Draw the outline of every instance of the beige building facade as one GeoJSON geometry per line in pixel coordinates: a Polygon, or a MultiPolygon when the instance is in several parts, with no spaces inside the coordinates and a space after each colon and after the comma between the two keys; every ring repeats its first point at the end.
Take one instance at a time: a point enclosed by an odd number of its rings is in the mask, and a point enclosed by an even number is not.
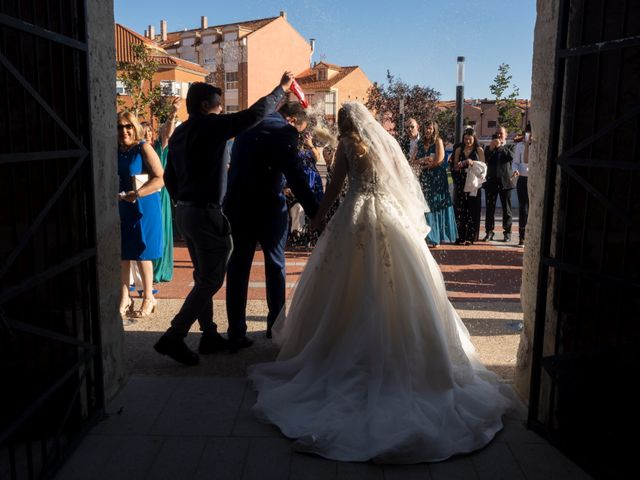
{"type": "MultiPolygon", "coordinates": [[[[466,99],[464,105],[464,115],[465,123],[475,128],[476,132],[479,137],[484,139],[488,138],[494,133],[498,125],[498,113],[495,100],[485,99],[466,99]]],[[[527,99],[518,99],[517,104],[518,108],[522,114],[521,129],[524,129],[530,118],[530,112],[531,102],[527,99]]],[[[437,105],[439,109],[446,110],[450,109],[455,111],[456,105],[455,99],[446,101],[440,101],[437,105]]],[[[510,137],[520,132],[509,132],[510,137]]]]}
{"type": "Polygon", "coordinates": [[[359,66],[340,66],[324,62],[320,62],[295,77],[303,90],[311,106],[322,112],[329,121],[335,121],[338,110],[341,104],[347,101],[359,101],[363,103],[367,102],[368,90],[373,84],[359,66]]]}

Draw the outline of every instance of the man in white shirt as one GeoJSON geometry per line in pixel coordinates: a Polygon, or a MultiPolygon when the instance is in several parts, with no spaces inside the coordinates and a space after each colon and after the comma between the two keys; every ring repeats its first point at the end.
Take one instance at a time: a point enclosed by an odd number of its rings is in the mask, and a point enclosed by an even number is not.
{"type": "Polygon", "coordinates": [[[520,141],[516,143],[512,165],[513,170],[512,179],[518,180],[516,185],[519,207],[519,241],[518,245],[524,247],[526,227],[528,218],[529,203],[528,192],[528,160],[529,146],[531,142],[531,136],[530,131],[524,131],[520,141]]]}
{"type": "Polygon", "coordinates": [[[415,174],[419,175],[420,166],[416,160],[425,156],[424,147],[422,144],[419,131],[419,126],[417,122],[414,118],[409,118],[405,124],[406,135],[401,142],[401,147],[415,174]]]}

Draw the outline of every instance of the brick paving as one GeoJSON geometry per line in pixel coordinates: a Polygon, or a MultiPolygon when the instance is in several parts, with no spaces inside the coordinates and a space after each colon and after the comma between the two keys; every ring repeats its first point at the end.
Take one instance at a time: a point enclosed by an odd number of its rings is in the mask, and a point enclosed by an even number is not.
{"type": "MultiPolygon", "coordinates": [[[[523,248],[501,242],[480,242],[472,246],[443,245],[431,250],[443,273],[450,300],[481,301],[491,300],[512,301],[519,301],[522,267],[523,248]]],[[[192,273],[192,265],[186,247],[177,245],[174,251],[175,264],[173,281],[156,285],[159,299],[170,299],[183,298],[187,295],[193,284],[192,273]]],[[[255,256],[250,278],[248,296],[249,300],[265,300],[265,282],[264,259],[262,252],[258,250],[255,256]]],[[[304,268],[311,252],[290,250],[286,252],[287,296],[291,294],[293,288],[304,268]]],[[[224,300],[226,293],[224,284],[222,288],[213,298],[219,300],[224,300]]]]}

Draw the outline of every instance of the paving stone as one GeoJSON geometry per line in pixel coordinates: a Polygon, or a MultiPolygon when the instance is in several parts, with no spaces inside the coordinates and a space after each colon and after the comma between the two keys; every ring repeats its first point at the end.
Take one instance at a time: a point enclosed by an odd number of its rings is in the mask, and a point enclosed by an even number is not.
{"type": "Polygon", "coordinates": [[[385,465],[383,468],[384,476],[384,480],[432,480],[428,464],[418,464],[416,465],[385,465]]]}
{"type": "Polygon", "coordinates": [[[573,463],[555,448],[548,444],[539,444],[509,443],[508,445],[511,450],[528,480],[588,480],[592,478],[573,463]]]}
{"type": "Polygon", "coordinates": [[[503,429],[497,433],[493,441],[501,443],[528,443],[547,444],[546,440],[536,433],[531,430],[527,429],[526,424],[524,420],[515,420],[508,418],[503,419],[504,425],[503,429]]]}
{"type": "Polygon", "coordinates": [[[152,428],[151,433],[157,435],[194,435],[223,436],[231,434],[233,424],[240,406],[245,387],[245,380],[240,378],[188,377],[173,394],[169,399],[152,428]]]}
{"type": "Polygon", "coordinates": [[[432,480],[477,480],[478,478],[472,460],[467,456],[448,459],[443,462],[435,463],[428,465],[432,480]]]}
{"type": "Polygon", "coordinates": [[[177,377],[133,376],[119,394],[109,404],[106,408],[106,418],[94,428],[93,433],[125,435],[149,433],[158,416],[173,393],[185,379],[177,377]]]}
{"type": "Polygon", "coordinates": [[[119,441],[117,437],[90,434],[85,437],[62,468],[55,477],[55,480],[70,480],[92,478],[97,478],[102,470],[102,466],[108,461],[108,456],[105,454],[118,447],[119,441]]]}
{"type": "Polygon", "coordinates": [[[203,451],[194,476],[194,480],[241,480],[245,467],[250,441],[248,438],[210,438],[207,443],[203,451]]]}
{"type": "Polygon", "coordinates": [[[166,437],[156,459],[151,468],[147,478],[150,480],[174,480],[179,479],[184,480],[193,478],[197,469],[207,441],[207,437],[166,437]]]}
{"type": "Polygon", "coordinates": [[[290,462],[292,453],[291,448],[291,441],[283,438],[252,438],[250,441],[250,446],[242,478],[244,480],[283,480],[288,478],[290,469],[290,462]]]}
{"type": "Polygon", "coordinates": [[[480,480],[526,480],[519,465],[506,443],[497,443],[493,442],[483,449],[470,455],[471,460],[475,468],[477,476],[480,480]]]}
{"type": "Polygon", "coordinates": [[[232,432],[233,436],[269,437],[282,438],[282,434],[276,426],[259,421],[255,416],[252,410],[257,398],[257,393],[248,381],[247,383],[242,403],[238,412],[232,432]]]}
{"type": "MultiPolygon", "coordinates": [[[[102,436],[103,440],[95,439],[83,444],[75,453],[55,480],[63,480],[88,479],[95,480],[139,480],[145,478],[152,466],[159,452],[163,442],[162,437],[140,436],[124,436],[110,435],[102,436]],[[93,459],[94,465],[90,464],[93,459]]],[[[89,435],[86,440],[97,436],[89,435]]]]}
{"type": "Polygon", "coordinates": [[[338,462],[337,466],[338,473],[337,478],[340,480],[383,480],[384,478],[383,467],[369,463],[350,463],[338,462]]]}
{"type": "Polygon", "coordinates": [[[292,453],[289,480],[331,480],[337,478],[337,462],[317,456],[298,453],[292,453]]]}

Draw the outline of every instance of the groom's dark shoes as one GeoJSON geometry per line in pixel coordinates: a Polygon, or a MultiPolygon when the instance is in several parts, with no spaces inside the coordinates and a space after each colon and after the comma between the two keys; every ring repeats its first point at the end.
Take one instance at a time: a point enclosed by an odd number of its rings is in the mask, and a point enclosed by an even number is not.
{"type": "Polygon", "coordinates": [[[216,332],[212,333],[203,333],[199,345],[198,352],[201,354],[212,354],[221,351],[229,349],[229,341],[216,332]]]}
{"type": "Polygon", "coordinates": [[[160,354],[169,356],[176,361],[185,365],[192,366],[199,364],[199,359],[198,355],[189,349],[182,339],[172,337],[166,334],[165,334],[154,344],[154,349],[160,354]]]}
{"type": "Polygon", "coordinates": [[[237,353],[240,349],[249,347],[253,345],[253,340],[252,340],[245,336],[241,337],[229,339],[229,349],[230,353],[237,353]]]}

